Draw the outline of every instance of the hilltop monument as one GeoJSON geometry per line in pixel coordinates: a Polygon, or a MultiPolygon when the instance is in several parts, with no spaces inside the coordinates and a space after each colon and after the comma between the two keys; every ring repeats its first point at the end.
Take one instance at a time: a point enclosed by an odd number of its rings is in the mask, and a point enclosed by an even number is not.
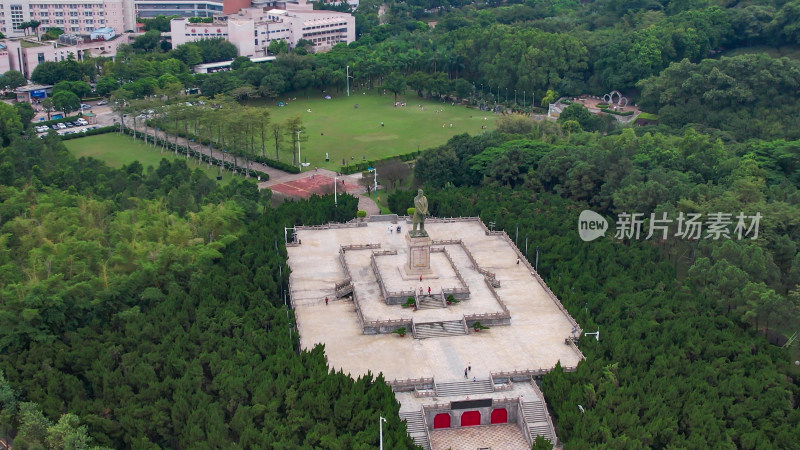
{"type": "Polygon", "coordinates": [[[412,228],[406,236],[409,249],[408,254],[408,260],[405,268],[408,275],[424,275],[431,274],[430,257],[431,240],[424,228],[425,217],[429,214],[428,202],[421,188],[414,200],[414,214],[412,220],[412,228]]]}
{"type": "Polygon", "coordinates": [[[423,190],[419,188],[417,196],[414,199],[414,214],[412,220],[412,229],[409,233],[412,237],[423,236],[427,237],[428,235],[424,228],[424,222],[426,217],[429,213],[427,198],[423,195],[423,190]]]}

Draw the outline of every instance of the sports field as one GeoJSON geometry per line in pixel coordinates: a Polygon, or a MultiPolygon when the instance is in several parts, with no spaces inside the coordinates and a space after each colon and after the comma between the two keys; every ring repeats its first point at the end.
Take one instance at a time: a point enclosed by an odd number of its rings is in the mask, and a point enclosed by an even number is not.
{"type": "MultiPolygon", "coordinates": [[[[394,107],[394,95],[390,93],[383,95],[377,92],[364,94],[360,91],[351,91],[351,97],[346,97],[345,93],[332,93],[332,100],[326,100],[320,92],[308,99],[299,95],[288,99],[284,97],[271,102],[253,101],[251,105],[265,105],[270,109],[272,122],[282,122],[291,117],[300,115],[305,129],[300,147],[301,159],[311,167],[323,167],[336,171],[341,166],[343,158],[347,164],[367,159],[373,160],[433,147],[446,143],[453,135],[464,133],[475,135],[495,128],[495,116],[489,112],[484,112],[461,105],[423,100],[410,91],[404,96],[398,96],[398,102],[405,102],[406,106],[394,107]],[[286,106],[276,106],[278,101],[283,102],[286,106]],[[330,161],[326,163],[325,157],[328,152],[330,161]]],[[[280,156],[282,161],[291,162],[292,156],[290,144],[286,142],[280,156]]],[[[270,156],[274,158],[274,143],[270,142],[267,148],[273,148],[270,156]]]]}
{"type": "MultiPolygon", "coordinates": [[[[160,147],[154,148],[150,145],[145,146],[143,142],[138,140],[134,141],[132,137],[115,133],[102,134],[64,141],[65,147],[76,157],[91,157],[103,161],[111,167],[119,168],[138,160],[146,169],[149,165],[157,168],[162,158],[167,158],[168,160],[179,159],[185,160],[190,169],[201,168],[210,178],[215,179],[218,172],[217,168],[209,168],[207,164],[198,165],[197,160],[193,159],[186,160],[185,156],[175,156],[174,151],[163,151],[160,147]]],[[[223,172],[223,184],[229,183],[232,178],[231,172],[223,172]]]]}

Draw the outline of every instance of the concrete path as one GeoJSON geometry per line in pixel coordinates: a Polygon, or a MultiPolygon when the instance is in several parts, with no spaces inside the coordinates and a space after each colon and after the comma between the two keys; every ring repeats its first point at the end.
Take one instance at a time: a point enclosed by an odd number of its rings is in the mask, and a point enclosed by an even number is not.
{"type": "Polygon", "coordinates": [[[358,196],[359,201],[358,205],[358,209],[366,211],[367,216],[376,215],[380,215],[380,209],[376,203],[373,199],[362,194],[358,196]]]}
{"type": "MultiPolygon", "coordinates": [[[[251,161],[249,168],[269,174],[269,180],[257,183],[260,190],[278,184],[304,178],[313,173],[319,174],[333,178],[338,176],[340,178],[345,177],[348,183],[360,186],[360,174],[340,175],[333,171],[322,168],[305,168],[301,173],[291,173],[259,163],[251,161]]],[[[367,212],[367,216],[380,214],[380,209],[372,198],[365,196],[366,188],[354,195],[358,195],[358,208],[367,212]]],[[[212,155],[207,146],[192,142],[182,137],[177,137],[178,145],[190,148],[206,156],[219,157],[219,150],[214,151],[212,155]]],[[[154,132],[152,128],[143,126],[140,121],[137,121],[136,133],[143,133],[145,129],[151,140],[154,132]]],[[[169,135],[163,131],[156,131],[158,138],[163,139],[174,145],[175,135],[169,135]]],[[[126,127],[133,128],[133,121],[130,116],[124,119],[126,127]]]]}

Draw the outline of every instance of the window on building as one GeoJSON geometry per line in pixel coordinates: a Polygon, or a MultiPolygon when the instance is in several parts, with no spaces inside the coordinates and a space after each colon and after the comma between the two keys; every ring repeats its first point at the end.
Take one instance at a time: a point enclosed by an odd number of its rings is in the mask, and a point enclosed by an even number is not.
{"type": "Polygon", "coordinates": [[[64,12],[57,11],[59,12],[55,12],[55,16],[58,17],[63,17],[64,12]]]}
{"type": "Polygon", "coordinates": [[[80,14],[76,11],[71,11],[70,13],[69,11],[69,16],[74,17],[76,17],[80,14]]]}
{"type": "Polygon", "coordinates": [[[79,20],[75,19],[71,19],[70,22],[70,24],[79,24],[79,20]]]}
{"type": "Polygon", "coordinates": [[[84,16],[86,16],[90,17],[94,14],[90,11],[85,11],[84,14],[84,16]]]}
{"type": "Polygon", "coordinates": [[[45,58],[44,53],[38,53],[37,55],[37,59],[39,63],[41,63],[45,61],[45,58]]]}

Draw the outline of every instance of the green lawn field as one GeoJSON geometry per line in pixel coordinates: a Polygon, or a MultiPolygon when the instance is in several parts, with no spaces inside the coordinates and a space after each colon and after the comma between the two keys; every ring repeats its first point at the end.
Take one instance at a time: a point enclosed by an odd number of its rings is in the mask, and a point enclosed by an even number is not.
{"type": "MultiPolygon", "coordinates": [[[[433,147],[446,143],[454,135],[464,133],[475,135],[495,128],[495,116],[489,112],[484,112],[461,105],[423,100],[410,91],[405,96],[398,96],[398,102],[406,102],[406,107],[394,107],[394,94],[381,95],[377,92],[364,94],[354,90],[349,98],[343,93],[333,95],[332,100],[325,100],[319,92],[309,99],[299,94],[291,99],[280,98],[275,101],[251,101],[249,105],[269,107],[272,122],[282,122],[293,116],[301,116],[306,130],[300,146],[301,159],[312,167],[323,167],[335,170],[341,167],[343,158],[347,164],[365,159],[373,160],[433,147]],[[288,106],[276,107],[278,101],[288,102],[288,106]],[[327,152],[331,161],[326,163],[325,158],[327,152]]],[[[290,144],[286,142],[279,156],[282,161],[291,162],[292,156],[290,144]]],[[[268,156],[275,158],[274,142],[267,143],[268,156]]]]}
{"type": "MultiPolygon", "coordinates": [[[[179,158],[185,160],[185,156],[175,156],[174,151],[162,151],[161,147],[153,148],[151,144],[146,146],[141,140],[134,141],[132,137],[115,133],[102,134],[64,141],[65,147],[76,157],[92,157],[105,162],[109,166],[118,168],[138,160],[146,169],[149,165],[157,168],[162,158],[166,158],[170,160],[179,158]]],[[[190,169],[201,168],[212,180],[216,177],[218,172],[217,168],[209,168],[207,164],[198,165],[197,159],[191,159],[186,162],[190,169]]],[[[232,178],[231,172],[223,172],[223,184],[229,183],[232,178]]]]}

